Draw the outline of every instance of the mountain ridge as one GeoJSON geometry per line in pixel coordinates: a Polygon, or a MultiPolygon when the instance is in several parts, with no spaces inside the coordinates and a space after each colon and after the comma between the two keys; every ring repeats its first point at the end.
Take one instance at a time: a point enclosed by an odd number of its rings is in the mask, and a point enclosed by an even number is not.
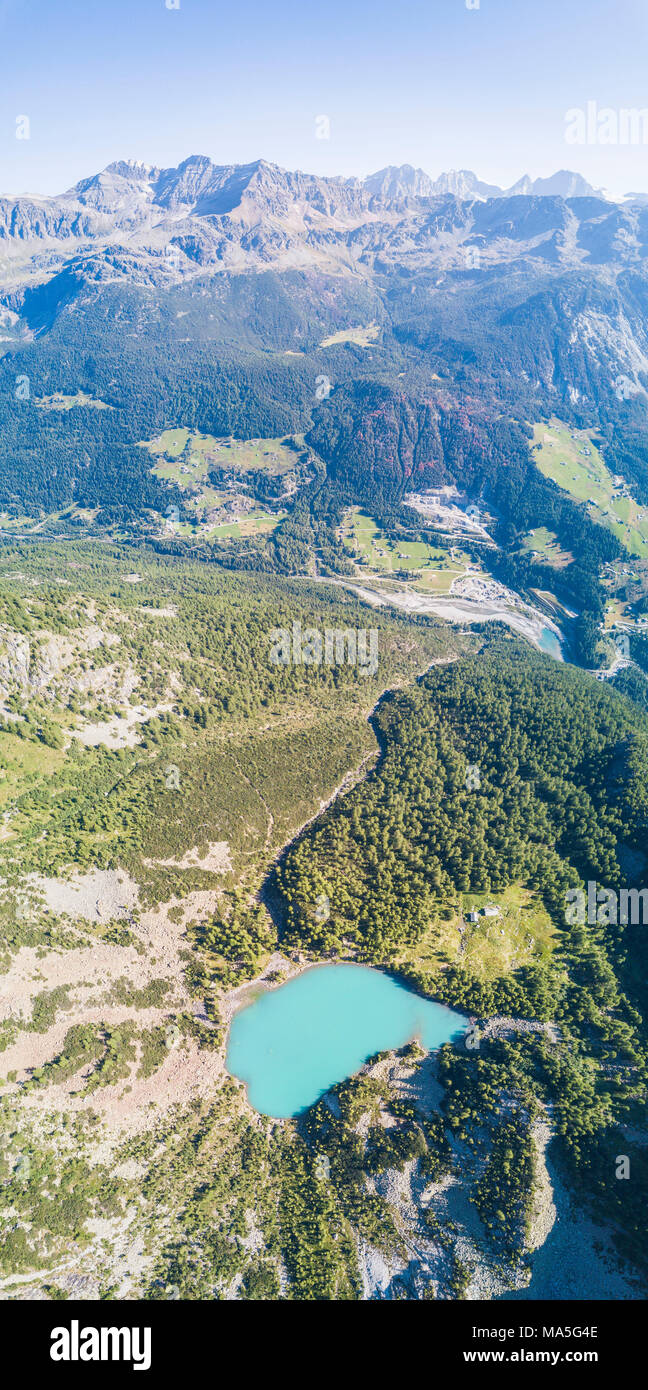
{"type": "Polygon", "coordinates": [[[625,220],[625,260],[632,259],[643,204],[625,208],[605,200],[576,174],[561,170],[549,179],[532,181],[526,176],[506,192],[480,181],[470,170],[451,171],[435,180],[412,166],[388,166],[363,180],[289,171],[262,159],[246,164],[215,165],[206,155],[191,155],[176,166],[163,168],[134,161],[115,161],[56,197],[0,199],[0,301],[11,312],[20,307],[21,286],[48,281],[76,256],[82,278],[96,278],[98,257],[103,262],[100,276],[156,286],[204,273],[306,268],[368,278],[382,267],[407,262],[414,268],[434,264],[442,270],[470,267],[472,252],[486,241],[490,265],[518,261],[522,254],[546,261],[578,263],[612,235],[615,215],[625,220]],[[582,248],[578,243],[582,221],[590,223],[582,248]]]}
{"type": "MultiPolygon", "coordinates": [[[[117,178],[133,184],[149,184],[154,190],[158,184],[164,190],[179,184],[188,187],[187,179],[197,168],[209,177],[228,172],[270,170],[286,179],[316,180],[320,183],[362,188],[374,196],[379,193],[390,198],[401,196],[435,196],[450,193],[460,197],[498,198],[522,194],[536,196],[601,196],[603,191],[593,186],[580,173],[562,169],[547,177],[532,178],[526,173],[507,188],[480,179],[473,171],[464,168],[444,170],[435,179],[421,168],[409,164],[389,165],[364,177],[354,176],[309,174],[301,170],[290,170],[262,158],[245,163],[217,164],[205,155],[191,154],[175,166],[159,166],[132,159],[116,159],[97,172],[83,178],[62,192],[50,195],[28,193],[12,196],[0,194],[0,201],[11,203],[30,202],[44,204],[78,196],[79,200],[102,180],[117,178]]],[[[624,197],[644,197],[625,193],[624,197]]]]}

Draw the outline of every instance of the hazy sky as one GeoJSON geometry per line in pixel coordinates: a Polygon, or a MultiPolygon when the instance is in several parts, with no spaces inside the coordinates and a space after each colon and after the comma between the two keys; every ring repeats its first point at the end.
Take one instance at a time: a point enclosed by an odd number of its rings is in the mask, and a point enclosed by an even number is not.
{"type": "Polygon", "coordinates": [[[618,191],[648,189],[648,126],[635,144],[565,143],[565,112],[571,108],[648,108],[648,7],[645,0],[480,0],[478,8],[469,9],[465,0],[225,0],[165,0],[0,0],[0,194],[58,192],[119,157],[172,166],[191,153],[205,153],[219,163],[248,162],[259,157],[317,173],[365,174],[392,162],[418,164],[434,176],[446,168],[468,167],[489,181],[507,185],[526,172],[543,176],[561,167],[576,168],[594,183],[618,191]],[[316,139],[316,117],[329,117],[330,139],[316,139]],[[17,117],[29,117],[29,139],[16,139],[17,117]]]}

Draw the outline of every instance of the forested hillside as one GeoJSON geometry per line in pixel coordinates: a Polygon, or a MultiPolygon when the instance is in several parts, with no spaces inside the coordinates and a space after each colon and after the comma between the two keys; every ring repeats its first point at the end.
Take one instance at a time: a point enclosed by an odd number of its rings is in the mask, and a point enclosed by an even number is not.
{"type": "MultiPolygon", "coordinates": [[[[647,1078],[645,904],[639,920],[621,922],[619,893],[644,882],[648,839],[648,719],[620,697],[507,641],[498,641],[477,656],[426,675],[416,690],[384,701],[375,721],[384,752],[376,772],[308,831],[277,869],[277,884],[285,908],[288,939],[333,956],[349,951],[366,962],[391,965],[425,993],[485,1018],[495,1014],[558,1022],[560,1045],[530,1034],[516,1047],[489,1044],[486,1052],[448,1058],[451,1123],[461,1129],[504,1091],[527,1103],[530,1095],[555,1108],[563,1162],[594,1203],[619,1223],[621,1245],[642,1261],[640,1186],[632,1185],[632,1200],[623,1201],[614,1173],[614,1156],[629,1149],[620,1128],[640,1112],[647,1078]],[[446,946],[431,969],[425,960],[447,936],[446,919],[465,932],[465,903],[484,893],[499,902],[513,883],[541,898],[555,926],[551,945],[505,975],[481,978],[446,946]],[[612,908],[596,907],[594,922],[576,921],[569,908],[575,888],[590,881],[611,891],[612,908]],[[331,908],[326,922],[319,921],[313,907],[323,894],[331,908]]],[[[630,1145],[640,1172],[645,1172],[642,1152],[630,1145]]]]}

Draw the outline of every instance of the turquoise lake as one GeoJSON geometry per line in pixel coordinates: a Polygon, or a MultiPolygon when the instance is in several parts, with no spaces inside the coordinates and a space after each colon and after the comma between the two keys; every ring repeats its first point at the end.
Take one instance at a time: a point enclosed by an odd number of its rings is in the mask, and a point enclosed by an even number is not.
{"type": "Polygon", "coordinates": [[[548,627],[544,627],[540,635],[538,644],[539,648],[542,652],[551,656],[560,661],[563,660],[562,646],[558,637],[554,631],[548,627]]]}
{"type": "Polygon", "coordinates": [[[235,1015],[230,1030],[225,1064],[232,1075],[246,1083],[249,1102],[258,1112],[278,1119],[297,1115],[313,1103],[334,1084],[352,1076],[370,1056],[380,1051],[397,1048],[416,1038],[430,1051],[464,1032],[468,1021],[460,1014],[417,995],[380,970],[347,963],[313,967],[287,983],[265,992],[235,1015]]]}

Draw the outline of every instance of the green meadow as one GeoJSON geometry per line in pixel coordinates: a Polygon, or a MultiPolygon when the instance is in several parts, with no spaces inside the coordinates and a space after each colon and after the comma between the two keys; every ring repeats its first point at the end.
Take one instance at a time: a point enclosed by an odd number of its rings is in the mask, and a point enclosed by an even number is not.
{"type": "Polygon", "coordinates": [[[530,531],[524,539],[521,547],[523,551],[534,552],[541,561],[552,566],[557,569],[563,569],[573,561],[572,553],[562,548],[555,533],[545,527],[538,527],[530,531]]]}
{"type": "MultiPolygon", "coordinates": [[[[174,482],[183,487],[189,487],[204,478],[212,467],[231,470],[235,473],[263,471],[276,475],[286,473],[296,465],[296,452],[287,439],[257,439],[243,440],[219,438],[182,427],[165,430],[152,441],[147,441],[143,444],[156,459],[153,471],[160,477],[174,482]]],[[[295,446],[300,449],[300,438],[295,436],[295,446]]]]}
{"type": "Polygon", "coordinates": [[[102,410],[113,408],[100,399],[96,399],[80,389],[75,395],[66,395],[62,393],[55,393],[47,397],[35,398],[34,404],[40,409],[49,410],[68,411],[76,407],[84,407],[102,410]]]}
{"type": "Polygon", "coordinates": [[[395,540],[389,539],[369,515],[354,508],[345,519],[341,534],[344,544],[353,557],[375,572],[408,578],[421,592],[448,593],[453,580],[464,572],[471,559],[457,547],[449,550],[429,542],[395,540]]]}
{"type": "Polygon", "coordinates": [[[356,327],[340,331],[322,340],[320,346],[324,348],[348,343],[363,347],[369,347],[378,337],[380,330],[377,324],[373,323],[365,327],[356,327]]]}
{"type": "Polygon", "coordinates": [[[541,472],[577,500],[586,503],[594,519],[606,526],[618,537],[630,553],[641,558],[648,558],[648,508],[640,506],[631,496],[623,496],[623,487],[616,484],[592,438],[592,431],[572,430],[555,418],[548,423],[536,424],[534,428],[534,451],[537,464],[541,472]]]}

